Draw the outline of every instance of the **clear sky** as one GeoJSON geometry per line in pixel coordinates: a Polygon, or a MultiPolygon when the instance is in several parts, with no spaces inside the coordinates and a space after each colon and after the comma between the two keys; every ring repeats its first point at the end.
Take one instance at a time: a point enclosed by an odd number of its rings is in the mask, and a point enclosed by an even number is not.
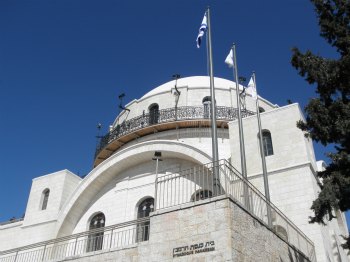
{"type": "MultiPolygon", "coordinates": [[[[0,0],[0,7],[0,194],[0,221],[22,216],[25,210],[32,179],[58,170],[67,169],[79,175],[86,175],[92,168],[94,152],[96,145],[97,123],[101,123],[104,134],[118,113],[118,95],[125,92],[125,103],[139,97],[168,80],[176,73],[182,76],[206,75],[206,48],[197,49],[195,41],[206,6],[211,6],[214,76],[233,79],[232,72],[223,62],[233,42],[237,44],[238,74],[248,78],[254,69],[257,75],[257,85],[261,96],[279,105],[285,105],[288,99],[300,103],[302,109],[311,97],[315,96],[314,87],[307,84],[290,64],[292,47],[296,46],[303,50],[309,49],[326,57],[337,57],[337,55],[320,36],[316,16],[311,3],[305,0],[222,0],[218,1],[186,0],[168,1],[154,0],[148,1],[94,0],[0,0]]],[[[325,149],[319,145],[315,145],[317,159],[326,159],[324,155],[325,149]]]]}

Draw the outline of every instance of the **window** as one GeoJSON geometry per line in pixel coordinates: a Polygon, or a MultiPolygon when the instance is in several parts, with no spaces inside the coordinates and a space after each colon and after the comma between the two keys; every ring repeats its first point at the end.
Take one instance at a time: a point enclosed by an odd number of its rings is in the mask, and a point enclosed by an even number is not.
{"type": "MultiPolygon", "coordinates": [[[[138,212],[137,217],[138,219],[142,218],[149,217],[150,213],[153,212],[154,208],[154,199],[152,198],[148,198],[144,200],[143,200],[138,207],[138,212]]],[[[148,220],[147,222],[143,222],[138,224],[137,229],[137,242],[146,241],[149,239],[150,226],[150,222],[148,220]]]]}
{"type": "Polygon", "coordinates": [[[212,191],[208,190],[201,190],[196,193],[196,194],[191,197],[191,201],[193,202],[194,201],[205,200],[203,199],[211,198],[212,196],[212,191]]]}
{"type": "Polygon", "coordinates": [[[202,103],[204,108],[203,111],[203,117],[206,118],[210,118],[211,106],[211,97],[209,96],[207,96],[203,98],[202,103]]]}
{"type": "Polygon", "coordinates": [[[259,113],[261,113],[265,112],[265,109],[261,107],[259,107],[259,113]]]}
{"type": "Polygon", "coordinates": [[[262,133],[262,139],[264,154],[266,156],[272,155],[274,154],[273,149],[271,134],[268,130],[263,130],[262,133]]]}
{"type": "MultiPolygon", "coordinates": [[[[103,245],[103,238],[104,234],[103,230],[92,233],[91,232],[88,236],[87,248],[87,252],[95,251],[97,250],[101,250],[103,245]]],[[[97,213],[91,220],[89,226],[89,230],[95,230],[99,228],[103,228],[105,225],[105,215],[102,213],[97,213]]]]}
{"type": "Polygon", "coordinates": [[[42,201],[41,210],[46,210],[48,202],[50,191],[49,189],[45,189],[42,194],[42,201]]]}
{"type": "Polygon", "coordinates": [[[158,123],[159,119],[159,105],[157,104],[152,104],[149,108],[149,123],[150,125],[158,123]]]}

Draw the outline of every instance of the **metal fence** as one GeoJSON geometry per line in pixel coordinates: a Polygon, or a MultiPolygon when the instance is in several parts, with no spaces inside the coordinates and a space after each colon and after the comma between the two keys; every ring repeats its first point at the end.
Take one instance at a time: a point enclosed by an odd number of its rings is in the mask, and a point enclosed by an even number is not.
{"type": "Polygon", "coordinates": [[[69,257],[80,256],[90,252],[101,251],[119,248],[123,248],[144,241],[149,241],[150,225],[149,218],[137,220],[115,225],[97,229],[49,241],[39,243],[3,252],[0,253],[0,262],[22,262],[55,261],[69,257]]]}
{"type": "Polygon", "coordinates": [[[268,202],[263,194],[248,181],[242,177],[240,173],[226,160],[220,160],[219,162],[193,167],[189,169],[181,171],[178,173],[169,173],[158,177],[156,183],[155,205],[156,209],[165,209],[192,202],[194,205],[199,201],[204,201],[217,196],[226,196],[232,199],[283,239],[306,255],[311,261],[315,261],[315,253],[314,246],[311,240],[299,229],[275,206],[270,202],[268,202]],[[269,227],[268,215],[270,211],[272,220],[269,227]],[[216,177],[214,174],[217,168],[216,177]]]}

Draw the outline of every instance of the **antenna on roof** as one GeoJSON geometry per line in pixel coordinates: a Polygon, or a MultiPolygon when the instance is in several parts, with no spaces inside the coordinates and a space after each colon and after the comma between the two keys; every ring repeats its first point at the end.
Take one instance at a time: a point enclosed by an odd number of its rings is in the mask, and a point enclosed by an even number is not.
{"type": "Polygon", "coordinates": [[[175,79],[175,89],[178,96],[180,95],[180,92],[177,88],[177,81],[180,77],[181,78],[180,74],[175,74],[171,77],[174,79],[175,79]]]}
{"type": "Polygon", "coordinates": [[[241,91],[239,95],[240,97],[240,101],[242,109],[245,110],[246,108],[246,103],[245,99],[246,95],[246,91],[245,93],[246,87],[245,89],[243,85],[244,83],[245,81],[246,83],[246,77],[240,76],[238,77],[239,85],[240,83],[243,87],[242,93],[241,91]]]}
{"type": "Polygon", "coordinates": [[[130,113],[130,109],[124,107],[123,104],[122,99],[123,101],[123,97],[125,97],[125,93],[121,93],[118,97],[120,101],[119,108],[119,109],[129,111],[130,113]]]}
{"type": "Polygon", "coordinates": [[[98,150],[100,146],[99,143],[100,143],[102,138],[104,137],[100,135],[101,127],[102,129],[102,124],[100,123],[98,123],[96,127],[97,129],[97,135],[95,136],[96,138],[96,153],[97,151],[98,150]]]}
{"type": "MultiPolygon", "coordinates": [[[[243,84],[242,85],[246,82],[246,78],[247,77],[239,76],[238,80],[239,78],[239,84],[243,84]]],[[[245,94],[245,89],[243,86],[243,90],[240,94],[241,96],[244,92],[245,94]]]]}

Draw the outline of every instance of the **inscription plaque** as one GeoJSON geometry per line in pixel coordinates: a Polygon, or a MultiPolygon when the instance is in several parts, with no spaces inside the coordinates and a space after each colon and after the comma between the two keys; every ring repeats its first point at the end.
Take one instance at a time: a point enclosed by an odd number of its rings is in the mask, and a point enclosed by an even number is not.
{"type": "Polygon", "coordinates": [[[173,258],[196,254],[200,253],[209,252],[215,251],[215,242],[213,241],[206,241],[208,242],[203,242],[190,245],[182,246],[174,248],[173,249],[173,258]]]}

